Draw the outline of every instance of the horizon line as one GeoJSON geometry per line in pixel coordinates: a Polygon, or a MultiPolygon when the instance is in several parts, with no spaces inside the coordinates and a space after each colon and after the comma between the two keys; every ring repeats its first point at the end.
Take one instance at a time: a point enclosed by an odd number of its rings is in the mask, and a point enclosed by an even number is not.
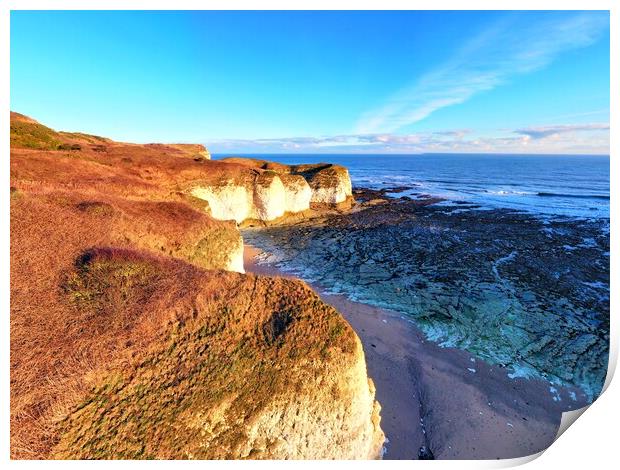
{"type": "Polygon", "coordinates": [[[412,156],[435,155],[494,155],[517,156],[581,156],[604,157],[610,157],[610,153],[605,154],[593,153],[526,153],[504,152],[430,152],[408,153],[388,153],[384,152],[370,153],[337,152],[329,153],[320,152],[316,153],[309,153],[303,152],[297,153],[275,152],[228,152],[224,153],[218,152],[209,152],[213,156],[222,156],[220,155],[244,157],[242,155],[275,155],[298,156],[323,155],[339,155],[362,156],[412,156]]]}

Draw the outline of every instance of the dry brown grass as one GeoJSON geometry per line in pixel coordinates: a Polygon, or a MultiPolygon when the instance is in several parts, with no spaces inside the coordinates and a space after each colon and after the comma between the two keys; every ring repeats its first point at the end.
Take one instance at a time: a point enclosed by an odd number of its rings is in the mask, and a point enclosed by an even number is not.
{"type": "MultiPolygon", "coordinates": [[[[234,224],[212,220],[202,203],[184,195],[193,181],[246,177],[252,171],[242,165],[194,161],[182,147],[125,145],[94,136],[62,133],[54,137],[82,145],[80,151],[37,150],[12,147],[11,154],[11,454],[13,458],[137,458],[224,457],[233,455],[242,435],[223,433],[216,454],[187,447],[193,428],[180,426],[188,409],[207,411],[224,397],[232,403],[230,411],[235,419],[250,420],[271,397],[310,382],[306,374],[324,373],[334,350],[349,355],[354,347],[354,333],[341,317],[299,282],[203,270],[220,264],[223,245],[239,235],[234,224]]],[[[11,115],[21,123],[28,123],[26,118],[11,115]]]]}
{"type": "MultiPolygon", "coordinates": [[[[117,341],[119,328],[125,345],[122,360],[92,381],[90,389],[74,408],[74,412],[58,423],[62,437],[53,450],[54,457],[70,458],[233,458],[245,441],[243,424],[252,420],[278,396],[300,391],[327,371],[332,352],[353,351],[353,334],[334,310],[324,304],[301,283],[273,278],[260,278],[221,272],[201,272],[189,269],[187,265],[166,265],[149,262],[148,267],[157,266],[157,275],[135,266],[141,262],[132,256],[124,263],[117,254],[111,266],[107,252],[102,259],[103,264],[86,284],[100,299],[91,306],[93,314],[103,315],[102,306],[109,309],[108,288],[116,292],[109,280],[118,277],[126,288],[125,315],[111,324],[117,341]],[[194,415],[207,415],[221,403],[228,403],[226,422],[238,424],[219,433],[208,448],[202,448],[202,427],[192,425],[194,415]],[[280,315],[287,315],[288,322],[278,321],[280,315]],[[129,277],[136,277],[135,282],[121,281],[129,277]],[[146,293],[144,285],[152,289],[146,293]]],[[[106,317],[121,310],[111,307],[106,317]]],[[[89,328],[96,328],[97,322],[89,319],[89,328]]]]}

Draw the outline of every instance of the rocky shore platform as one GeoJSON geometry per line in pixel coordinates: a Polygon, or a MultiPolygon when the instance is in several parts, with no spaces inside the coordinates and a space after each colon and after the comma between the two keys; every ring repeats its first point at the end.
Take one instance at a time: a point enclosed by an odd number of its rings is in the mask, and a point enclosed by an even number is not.
{"type": "Polygon", "coordinates": [[[415,198],[394,198],[403,188],[379,190],[353,189],[358,204],[348,213],[320,217],[286,226],[243,230],[244,241],[256,250],[246,255],[246,270],[299,277],[307,281],[346,317],[361,338],[383,412],[383,427],[389,440],[385,458],[507,458],[528,455],[543,450],[553,442],[563,411],[580,408],[599,394],[606,374],[609,337],[609,233],[604,221],[561,218],[542,219],[511,210],[488,210],[468,204],[444,201],[422,194],[415,198]]]}

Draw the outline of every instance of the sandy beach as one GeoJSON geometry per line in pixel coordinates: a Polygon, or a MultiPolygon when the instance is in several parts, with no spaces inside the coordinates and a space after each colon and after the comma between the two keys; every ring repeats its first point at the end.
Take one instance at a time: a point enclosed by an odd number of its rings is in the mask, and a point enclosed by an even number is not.
{"type": "MultiPolygon", "coordinates": [[[[373,379],[377,390],[377,398],[382,407],[382,426],[389,440],[384,459],[419,459],[421,447],[429,448],[435,459],[469,459],[510,458],[527,456],[545,449],[554,441],[563,411],[577,409],[586,405],[587,398],[579,389],[554,386],[547,381],[535,379],[509,378],[507,369],[486,363],[464,351],[453,348],[445,348],[425,339],[420,330],[398,313],[351,301],[344,296],[327,294],[320,286],[310,284],[322,299],[340,311],[361,338],[366,357],[369,376],[373,379]]],[[[246,244],[244,255],[246,272],[274,276],[292,276],[268,264],[257,264],[255,257],[261,251],[246,244]]]]}

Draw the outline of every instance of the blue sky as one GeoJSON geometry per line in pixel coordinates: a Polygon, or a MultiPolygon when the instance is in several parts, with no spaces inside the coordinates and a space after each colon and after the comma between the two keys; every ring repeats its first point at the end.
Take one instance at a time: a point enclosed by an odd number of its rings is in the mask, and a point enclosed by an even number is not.
{"type": "Polygon", "coordinates": [[[11,108],[57,129],[83,131],[131,142],[202,142],[214,152],[232,153],[353,152],[388,153],[441,152],[609,153],[609,16],[607,12],[74,12],[23,12],[11,12],[11,108]]]}

